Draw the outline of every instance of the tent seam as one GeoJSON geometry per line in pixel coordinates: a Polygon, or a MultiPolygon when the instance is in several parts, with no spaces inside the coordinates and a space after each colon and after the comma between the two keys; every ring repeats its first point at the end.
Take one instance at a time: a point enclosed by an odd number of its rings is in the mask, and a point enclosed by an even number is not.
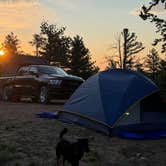
{"type": "Polygon", "coordinates": [[[108,124],[108,119],[105,113],[103,104],[102,100],[101,96],[102,98],[101,91],[100,79],[100,75],[99,74],[98,79],[99,93],[99,98],[101,103],[102,109],[102,110],[104,113],[104,118],[107,122],[108,124]]]}

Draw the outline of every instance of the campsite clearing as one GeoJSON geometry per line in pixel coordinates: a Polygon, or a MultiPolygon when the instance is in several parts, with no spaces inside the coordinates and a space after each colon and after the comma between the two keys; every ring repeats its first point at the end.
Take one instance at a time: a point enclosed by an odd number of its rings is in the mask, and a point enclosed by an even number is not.
{"type": "Polygon", "coordinates": [[[80,165],[83,166],[145,166],[166,166],[166,139],[154,140],[131,140],[123,139],[116,137],[110,138],[83,128],[77,126],[71,125],[65,125],[53,119],[41,119],[36,117],[35,114],[42,112],[53,112],[57,110],[62,110],[63,106],[61,103],[56,103],[48,105],[44,105],[25,102],[23,103],[19,103],[1,102],[0,105],[0,166],[6,166],[4,165],[13,166],[51,166],[55,165],[56,160],[55,147],[58,140],[59,133],[64,126],[69,128],[69,132],[66,136],[70,139],[75,139],[78,137],[90,137],[90,144],[91,152],[83,158],[80,165]]]}

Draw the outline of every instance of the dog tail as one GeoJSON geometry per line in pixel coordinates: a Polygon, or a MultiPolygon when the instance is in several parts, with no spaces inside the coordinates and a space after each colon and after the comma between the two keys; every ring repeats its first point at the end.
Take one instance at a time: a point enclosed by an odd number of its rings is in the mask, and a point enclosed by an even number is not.
{"type": "Polygon", "coordinates": [[[69,131],[68,130],[67,128],[64,128],[61,132],[59,136],[61,140],[63,138],[64,134],[65,134],[69,131]]]}

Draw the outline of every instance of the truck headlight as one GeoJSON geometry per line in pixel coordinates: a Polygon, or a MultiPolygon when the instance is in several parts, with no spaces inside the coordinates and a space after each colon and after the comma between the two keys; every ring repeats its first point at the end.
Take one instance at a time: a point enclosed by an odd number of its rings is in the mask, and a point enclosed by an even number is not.
{"type": "Polygon", "coordinates": [[[59,86],[61,84],[62,80],[51,80],[48,82],[52,85],[59,86]]]}

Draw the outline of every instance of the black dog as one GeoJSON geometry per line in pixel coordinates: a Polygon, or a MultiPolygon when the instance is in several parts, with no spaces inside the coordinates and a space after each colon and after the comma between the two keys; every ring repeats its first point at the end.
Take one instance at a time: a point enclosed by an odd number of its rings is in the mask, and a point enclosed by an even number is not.
{"type": "Polygon", "coordinates": [[[65,129],[64,128],[60,134],[60,140],[56,147],[57,164],[57,166],[61,165],[60,164],[60,159],[62,155],[63,159],[63,165],[64,165],[66,160],[73,166],[79,166],[79,162],[83,156],[85,152],[89,152],[90,150],[89,151],[88,139],[78,139],[76,142],[72,143],[70,141],[66,140],[63,138],[64,134],[68,133],[66,128],[65,129]]]}

